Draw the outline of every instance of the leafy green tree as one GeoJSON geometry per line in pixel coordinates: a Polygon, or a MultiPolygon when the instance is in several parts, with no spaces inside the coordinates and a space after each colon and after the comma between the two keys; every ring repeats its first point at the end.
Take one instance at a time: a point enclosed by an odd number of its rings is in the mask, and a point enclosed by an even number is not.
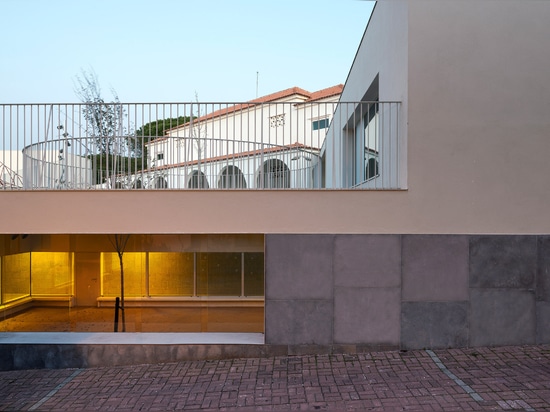
{"type": "Polygon", "coordinates": [[[155,138],[164,136],[165,132],[170,129],[189,122],[191,118],[188,116],[179,116],[181,117],[173,118],[161,119],[147,123],[137,130],[136,131],[136,136],[138,136],[150,138],[150,140],[154,140],[155,138]]]}
{"type": "MultiPolygon", "coordinates": [[[[140,157],[126,156],[118,156],[118,155],[103,153],[105,154],[97,154],[89,155],[88,158],[91,159],[92,165],[94,184],[98,184],[105,183],[110,177],[115,176],[125,175],[138,173],[146,168],[145,164],[146,160],[140,157]]],[[[115,182],[114,188],[126,188],[118,186],[121,184],[115,182]]]]}
{"type": "Polygon", "coordinates": [[[159,119],[145,124],[135,131],[133,135],[128,137],[128,147],[133,156],[143,159],[142,160],[144,168],[146,168],[147,150],[146,144],[158,138],[165,136],[166,131],[170,129],[189,122],[191,118],[188,116],[180,116],[176,118],[159,119]]]}

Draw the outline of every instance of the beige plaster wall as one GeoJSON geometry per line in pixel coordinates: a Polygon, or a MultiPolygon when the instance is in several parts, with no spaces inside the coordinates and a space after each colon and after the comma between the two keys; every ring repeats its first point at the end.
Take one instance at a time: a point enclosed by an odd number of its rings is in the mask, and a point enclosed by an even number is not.
{"type": "Polygon", "coordinates": [[[420,1],[409,2],[408,142],[409,152],[408,182],[410,208],[418,212],[424,206],[417,223],[419,227],[427,225],[429,220],[441,221],[443,230],[472,232],[481,231],[500,233],[548,232],[549,222],[547,215],[550,204],[550,163],[547,158],[550,151],[550,84],[549,80],[550,50],[547,45],[550,34],[550,3],[545,1],[420,1]]]}
{"type": "Polygon", "coordinates": [[[438,203],[431,207],[420,199],[413,198],[411,191],[387,191],[379,192],[357,191],[265,191],[199,191],[81,192],[28,192],[0,193],[4,215],[11,217],[0,224],[2,233],[189,233],[217,233],[221,234],[242,233],[482,233],[521,233],[550,234],[550,223],[546,216],[549,203],[535,204],[528,214],[522,207],[503,207],[494,212],[476,216],[467,209],[437,210],[438,203]],[[66,217],[62,221],[51,218],[61,213],[66,217]],[[129,209],[128,204],[140,205],[129,209]]]}
{"type": "Polygon", "coordinates": [[[550,35],[550,1],[417,1],[380,1],[370,23],[387,49],[375,47],[372,52],[365,45],[376,44],[376,35],[363,43],[347,82],[343,100],[361,97],[379,70],[381,99],[402,99],[406,125],[408,190],[398,191],[172,191],[0,192],[2,212],[1,233],[384,233],[449,233],[550,234],[550,164],[547,160],[550,149],[550,50],[547,46],[550,35]]]}

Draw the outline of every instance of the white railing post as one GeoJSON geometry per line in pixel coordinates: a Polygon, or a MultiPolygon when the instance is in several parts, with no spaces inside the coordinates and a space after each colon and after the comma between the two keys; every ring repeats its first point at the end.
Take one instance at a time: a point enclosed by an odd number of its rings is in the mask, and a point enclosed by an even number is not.
{"type": "Polygon", "coordinates": [[[403,171],[401,163],[400,102],[307,102],[197,103],[144,103],[134,104],[110,103],[66,104],[0,105],[0,190],[21,190],[140,189],[168,188],[173,190],[202,189],[303,189],[314,190],[347,188],[360,189],[400,189],[403,171]],[[180,119],[181,114],[187,123],[172,124],[172,119],[180,119]]]}

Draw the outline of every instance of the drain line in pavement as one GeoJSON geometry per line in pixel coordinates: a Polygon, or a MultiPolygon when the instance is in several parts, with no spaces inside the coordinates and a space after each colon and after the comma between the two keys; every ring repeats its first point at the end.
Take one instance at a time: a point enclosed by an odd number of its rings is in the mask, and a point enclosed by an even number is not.
{"type": "Polygon", "coordinates": [[[71,381],[83,371],[82,369],[77,369],[68,377],[45,396],[39,401],[30,407],[29,410],[35,410],[38,408],[52,397],[62,388],[68,383],[71,381]]]}
{"type": "Polygon", "coordinates": [[[474,390],[455,375],[445,366],[434,352],[430,350],[426,350],[426,351],[438,367],[443,372],[457,384],[476,401],[479,402],[483,401],[483,398],[474,390]]]}

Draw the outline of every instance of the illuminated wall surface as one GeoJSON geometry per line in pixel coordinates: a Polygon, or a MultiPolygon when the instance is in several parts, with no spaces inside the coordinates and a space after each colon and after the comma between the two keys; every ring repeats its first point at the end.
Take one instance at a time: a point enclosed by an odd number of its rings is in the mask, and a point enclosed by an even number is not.
{"type": "Polygon", "coordinates": [[[62,252],[33,252],[10,255],[2,257],[0,286],[1,290],[1,300],[2,304],[18,299],[30,296],[71,296],[73,292],[73,283],[72,253],[62,252]]]}
{"type": "MultiPolygon", "coordinates": [[[[186,253],[164,252],[125,252],[123,256],[125,297],[162,297],[166,296],[189,297],[207,297],[211,296],[230,297],[264,297],[264,254],[260,252],[190,252],[186,253]]],[[[1,305],[18,299],[31,296],[74,296],[74,252],[27,252],[1,257],[0,278],[1,305]]],[[[100,273],[101,289],[100,296],[113,297],[121,295],[120,262],[117,253],[100,253],[100,273]]]]}
{"type": "Polygon", "coordinates": [[[72,262],[73,254],[62,252],[31,252],[31,264],[30,268],[31,278],[31,295],[56,295],[67,296],[73,294],[73,273],[72,262]]]}
{"type": "MultiPolygon", "coordinates": [[[[206,253],[186,253],[156,252],[142,253],[130,252],[123,255],[125,297],[132,297],[149,296],[153,297],[172,296],[190,297],[197,296],[229,296],[233,297],[246,296],[264,296],[264,260],[263,253],[248,252],[244,253],[224,253],[220,252],[206,253]]],[[[120,263],[117,253],[101,253],[101,262],[102,296],[120,296],[121,283],[120,278],[120,263]]]]}
{"type": "Polygon", "coordinates": [[[195,266],[194,257],[195,253],[172,253],[154,252],[149,254],[149,292],[151,296],[168,296],[172,295],[181,296],[194,296],[194,270],[195,266]]]}
{"type": "Polygon", "coordinates": [[[30,252],[12,255],[2,257],[1,284],[1,291],[2,303],[8,303],[14,300],[25,297],[30,296],[31,279],[30,270],[30,252]]]}
{"type": "MultiPolygon", "coordinates": [[[[134,298],[133,303],[126,302],[126,330],[135,332],[264,332],[264,235],[197,235],[191,234],[169,235],[137,235],[131,234],[123,255],[125,298],[134,298]],[[146,304],[142,303],[140,298],[146,298],[146,304]]],[[[60,331],[65,332],[112,332],[114,325],[114,297],[121,296],[120,261],[111,235],[32,234],[26,236],[0,235],[0,332],[13,332],[60,331]]]]}
{"type": "MultiPolygon", "coordinates": [[[[123,257],[124,271],[124,294],[126,297],[135,296],[145,296],[145,265],[146,253],[124,253],[123,257]]],[[[119,258],[117,253],[101,253],[101,266],[102,296],[120,296],[121,283],[119,258]]]]}

